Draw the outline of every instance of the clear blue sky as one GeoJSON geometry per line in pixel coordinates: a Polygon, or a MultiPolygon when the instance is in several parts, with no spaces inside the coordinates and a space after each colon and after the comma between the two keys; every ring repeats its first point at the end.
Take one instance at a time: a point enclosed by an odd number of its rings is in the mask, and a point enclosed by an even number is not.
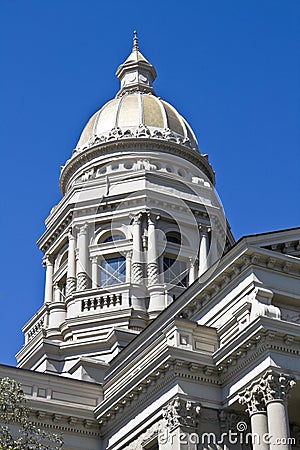
{"type": "Polygon", "coordinates": [[[119,64],[123,62],[131,50],[133,29],[138,29],[141,51],[156,67],[158,74],[155,88],[158,95],[173,104],[190,123],[197,135],[201,151],[208,154],[217,176],[217,189],[236,238],[250,234],[297,226],[299,222],[299,171],[300,67],[299,54],[300,32],[300,0],[203,0],[134,2],[89,0],[0,0],[0,39],[2,68],[0,74],[1,105],[0,114],[2,203],[0,225],[1,246],[0,321],[0,362],[15,365],[14,355],[24,343],[21,328],[43,303],[44,270],[41,266],[42,255],[34,243],[44,231],[44,221],[53,205],[60,200],[59,183],[60,166],[68,159],[87,120],[101,105],[113,97],[118,89],[118,82],[114,74],[119,64]]]}

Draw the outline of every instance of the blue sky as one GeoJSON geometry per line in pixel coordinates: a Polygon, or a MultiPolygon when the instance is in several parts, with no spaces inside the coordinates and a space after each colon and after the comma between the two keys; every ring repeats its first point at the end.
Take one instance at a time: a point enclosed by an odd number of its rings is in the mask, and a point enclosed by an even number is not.
{"type": "Polygon", "coordinates": [[[196,133],[202,154],[207,153],[216,173],[217,188],[235,237],[297,226],[299,222],[299,169],[300,69],[299,51],[300,35],[300,2],[296,0],[203,0],[135,2],[88,0],[0,0],[0,42],[2,69],[0,73],[0,125],[2,169],[2,212],[0,220],[1,252],[1,272],[0,295],[1,315],[0,338],[0,363],[15,365],[14,355],[24,343],[21,328],[43,303],[44,270],[41,266],[42,256],[35,243],[44,230],[44,221],[51,209],[60,200],[59,183],[60,167],[70,155],[88,118],[118,91],[118,82],[114,75],[118,65],[124,61],[131,50],[133,29],[138,31],[141,51],[157,69],[158,77],[154,85],[158,95],[173,104],[189,122],[196,133]]]}

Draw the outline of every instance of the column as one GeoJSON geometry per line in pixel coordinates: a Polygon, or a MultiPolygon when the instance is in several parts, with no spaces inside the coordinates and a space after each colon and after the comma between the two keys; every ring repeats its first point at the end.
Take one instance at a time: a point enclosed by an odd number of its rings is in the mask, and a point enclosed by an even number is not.
{"type": "Polygon", "coordinates": [[[156,229],[155,225],[159,217],[155,217],[149,213],[148,216],[148,240],[147,263],[147,269],[148,285],[154,285],[159,283],[159,272],[158,259],[157,248],[156,229]]]}
{"type": "Polygon", "coordinates": [[[189,258],[189,285],[190,285],[194,282],[196,278],[195,261],[193,258],[189,258]]]}
{"type": "Polygon", "coordinates": [[[177,396],[169,402],[163,409],[164,427],[158,436],[159,450],[197,450],[198,446],[196,436],[199,436],[198,429],[198,425],[201,409],[200,403],[191,401],[185,398],[177,396]]]}
{"type": "Polygon", "coordinates": [[[77,244],[78,249],[77,270],[77,290],[80,291],[86,290],[88,286],[87,267],[87,224],[84,224],[79,230],[77,244]]]}
{"type": "Polygon", "coordinates": [[[61,292],[60,288],[58,283],[55,283],[54,290],[54,300],[49,306],[49,320],[48,331],[47,336],[52,339],[57,340],[62,340],[61,332],[60,331],[60,327],[64,321],[66,316],[66,306],[64,301],[62,301],[61,292]]]}
{"type": "Polygon", "coordinates": [[[98,260],[97,256],[91,258],[92,270],[92,289],[96,289],[99,285],[98,280],[98,260]]]}
{"type": "Polygon", "coordinates": [[[240,394],[240,403],[247,405],[247,409],[251,417],[251,422],[253,441],[253,450],[267,449],[274,450],[290,450],[291,446],[288,441],[290,436],[288,415],[287,410],[287,400],[290,390],[296,384],[293,378],[286,375],[280,374],[272,370],[268,370],[260,379],[252,383],[251,386],[240,394]]]}
{"type": "Polygon", "coordinates": [[[143,284],[143,273],[142,256],[141,233],[141,224],[142,214],[140,213],[133,218],[132,227],[133,244],[132,265],[132,284],[143,284]]]}
{"type": "Polygon", "coordinates": [[[247,389],[240,394],[239,402],[246,405],[246,411],[249,413],[251,422],[251,428],[252,446],[253,450],[269,450],[268,437],[268,424],[266,406],[263,397],[262,393],[257,383],[254,383],[247,389]]]}
{"type": "Polygon", "coordinates": [[[46,269],[45,286],[44,303],[51,303],[53,299],[53,287],[52,283],[53,273],[53,261],[49,254],[46,254],[43,260],[43,265],[46,269]]]}
{"type": "Polygon", "coordinates": [[[260,385],[264,393],[264,397],[267,407],[268,423],[270,439],[270,450],[290,450],[291,446],[288,442],[290,435],[287,407],[287,401],[290,391],[296,384],[293,378],[286,375],[279,374],[271,370],[266,372],[261,381],[260,385]]]}
{"type": "Polygon", "coordinates": [[[71,295],[76,289],[76,268],[75,249],[76,245],[75,242],[76,242],[75,238],[72,233],[72,231],[70,228],[68,235],[69,244],[68,245],[68,261],[67,278],[66,295],[67,297],[71,295]]]}
{"type": "Polygon", "coordinates": [[[126,260],[126,283],[131,283],[131,271],[132,255],[132,251],[129,250],[124,252],[126,260]]]}
{"type": "Polygon", "coordinates": [[[209,231],[208,227],[204,225],[200,225],[199,228],[200,237],[199,258],[199,271],[198,276],[200,277],[208,268],[208,253],[209,249],[208,236],[208,231],[209,231]]]}
{"type": "Polygon", "coordinates": [[[211,229],[211,239],[209,256],[210,256],[209,260],[209,264],[212,265],[221,257],[219,257],[218,246],[217,238],[218,234],[216,224],[215,224],[213,229],[211,229]]]}
{"type": "Polygon", "coordinates": [[[148,311],[150,319],[154,319],[165,306],[165,301],[164,286],[160,284],[159,275],[158,253],[156,233],[156,224],[159,217],[152,214],[148,212],[148,239],[147,262],[147,281],[149,294],[150,298],[148,311]]]}

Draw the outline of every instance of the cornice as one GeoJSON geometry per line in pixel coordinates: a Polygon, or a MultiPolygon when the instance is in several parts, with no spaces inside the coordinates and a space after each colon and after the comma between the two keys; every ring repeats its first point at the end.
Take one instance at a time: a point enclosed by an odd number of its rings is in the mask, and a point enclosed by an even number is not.
{"type": "Polygon", "coordinates": [[[216,386],[220,385],[218,379],[216,378],[217,372],[206,365],[192,363],[182,359],[176,358],[171,354],[168,359],[162,364],[143,377],[137,383],[133,378],[131,381],[132,387],[122,394],[118,392],[106,401],[102,402],[94,411],[95,415],[102,429],[103,434],[108,433],[115,425],[114,420],[117,420],[118,425],[124,421],[128,420],[129,416],[145,406],[145,404],[172,383],[176,380],[183,379],[200,383],[210,384],[216,386]]]}
{"type": "Polygon", "coordinates": [[[213,358],[220,377],[220,384],[225,385],[236,376],[241,374],[245,371],[248,373],[252,363],[260,358],[265,354],[272,352],[276,352],[288,354],[299,357],[300,353],[299,347],[300,339],[300,327],[296,325],[283,323],[277,320],[264,317],[260,317],[245,330],[242,337],[238,335],[234,342],[230,342],[229,346],[224,346],[216,352],[213,358]]]}
{"type": "Polygon", "coordinates": [[[32,408],[31,412],[31,416],[33,416],[31,421],[33,425],[39,428],[54,430],[64,433],[73,433],[78,435],[82,435],[86,436],[99,438],[101,437],[99,429],[99,425],[97,421],[93,419],[83,419],[79,417],[71,415],[51,413],[47,411],[32,408]]]}
{"type": "Polygon", "coordinates": [[[207,159],[198,152],[175,142],[163,142],[158,139],[141,138],[135,139],[128,138],[124,140],[116,140],[95,145],[77,154],[70,159],[62,169],[60,183],[62,193],[65,194],[68,182],[72,177],[81,167],[102,155],[111,154],[121,151],[127,151],[131,152],[136,150],[145,152],[150,151],[155,151],[174,154],[189,161],[204,172],[211,182],[215,185],[215,177],[212,168],[207,159]]]}
{"type": "Polygon", "coordinates": [[[227,288],[231,282],[236,280],[237,276],[239,276],[248,269],[255,267],[266,269],[275,272],[283,273],[290,276],[299,277],[300,273],[300,260],[296,258],[255,247],[246,248],[244,253],[239,255],[237,259],[218,275],[214,278],[213,282],[208,284],[203,290],[200,297],[196,299],[183,308],[179,315],[181,317],[193,320],[205,305],[207,309],[214,300],[214,298],[227,288]]]}

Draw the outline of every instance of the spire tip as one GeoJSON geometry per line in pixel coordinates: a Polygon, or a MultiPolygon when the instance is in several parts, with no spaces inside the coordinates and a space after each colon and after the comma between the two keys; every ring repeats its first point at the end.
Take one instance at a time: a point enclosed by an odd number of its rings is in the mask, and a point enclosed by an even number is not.
{"type": "Polygon", "coordinates": [[[138,41],[137,32],[135,29],[133,33],[134,35],[133,42],[134,46],[133,44],[133,50],[139,51],[138,41]]]}

